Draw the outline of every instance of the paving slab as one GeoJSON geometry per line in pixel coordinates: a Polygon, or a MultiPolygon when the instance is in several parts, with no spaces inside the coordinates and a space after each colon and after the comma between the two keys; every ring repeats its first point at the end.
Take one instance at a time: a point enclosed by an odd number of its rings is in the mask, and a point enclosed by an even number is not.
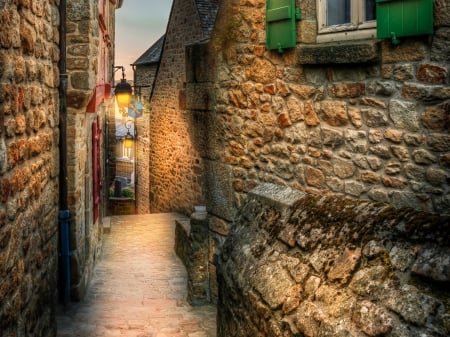
{"type": "Polygon", "coordinates": [[[175,219],[184,219],[181,215],[173,213],[123,216],[114,216],[110,218],[110,232],[103,237],[102,253],[93,274],[86,296],[81,302],[71,303],[65,308],[59,306],[57,314],[58,337],[113,337],[117,336],[138,337],[216,337],[216,307],[212,305],[193,307],[186,302],[187,292],[187,273],[182,263],[176,255],[174,249],[175,219]]]}

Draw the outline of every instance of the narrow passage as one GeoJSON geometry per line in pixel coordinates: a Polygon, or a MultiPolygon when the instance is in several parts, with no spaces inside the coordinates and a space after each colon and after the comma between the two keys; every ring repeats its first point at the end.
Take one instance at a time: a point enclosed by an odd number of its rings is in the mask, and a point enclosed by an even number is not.
{"type": "Polygon", "coordinates": [[[111,233],[103,235],[103,249],[87,293],[84,300],[79,303],[71,303],[69,308],[58,310],[57,316],[58,330],[57,337],[112,337],[116,336],[139,337],[216,337],[216,306],[191,307],[186,300],[187,275],[183,265],[174,252],[174,221],[179,215],[171,213],[167,214],[121,216],[111,217],[111,233]]]}

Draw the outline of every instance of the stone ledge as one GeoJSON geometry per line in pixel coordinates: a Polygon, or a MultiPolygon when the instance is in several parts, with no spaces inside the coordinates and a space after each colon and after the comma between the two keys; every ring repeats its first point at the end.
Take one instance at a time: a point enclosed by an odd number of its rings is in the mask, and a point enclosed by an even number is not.
{"type": "Polygon", "coordinates": [[[283,209],[292,207],[300,200],[305,196],[305,193],[285,186],[277,185],[269,183],[265,183],[256,187],[249,192],[249,197],[255,198],[269,206],[271,206],[283,209]]]}
{"type": "Polygon", "coordinates": [[[309,45],[302,45],[297,48],[298,55],[300,64],[346,64],[365,63],[376,62],[380,60],[380,42],[376,41],[365,41],[337,42],[309,45]]]}

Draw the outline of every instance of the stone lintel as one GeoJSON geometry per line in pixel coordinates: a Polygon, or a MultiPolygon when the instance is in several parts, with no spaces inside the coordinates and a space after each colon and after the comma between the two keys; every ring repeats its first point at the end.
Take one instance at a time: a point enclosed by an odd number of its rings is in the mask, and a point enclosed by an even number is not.
{"type": "Polygon", "coordinates": [[[376,41],[365,41],[340,42],[324,43],[312,45],[302,45],[297,48],[300,64],[342,64],[365,63],[376,62],[380,60],[380,43],[376,41]]]}

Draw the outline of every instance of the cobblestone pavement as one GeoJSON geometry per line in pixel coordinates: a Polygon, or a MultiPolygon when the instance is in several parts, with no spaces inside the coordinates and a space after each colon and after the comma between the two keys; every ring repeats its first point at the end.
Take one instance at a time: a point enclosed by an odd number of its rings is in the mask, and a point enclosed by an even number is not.
{"type": "Polygon", "coordinates": [[[212,306],[191,307],[186,300],[186,270],[174,252],[174,221],[177,214],[153,214],[149,215],[117,216],[111,218],[111,233],[104,235],[103,248],[101,257],[97,264],[88,292],[83,301],[78,303],[71,303],[67,309],[60,308],[57,313],[58,337],[112,337],[116,336],[139,337],[216,337],[216,307],[212,306]]]}

